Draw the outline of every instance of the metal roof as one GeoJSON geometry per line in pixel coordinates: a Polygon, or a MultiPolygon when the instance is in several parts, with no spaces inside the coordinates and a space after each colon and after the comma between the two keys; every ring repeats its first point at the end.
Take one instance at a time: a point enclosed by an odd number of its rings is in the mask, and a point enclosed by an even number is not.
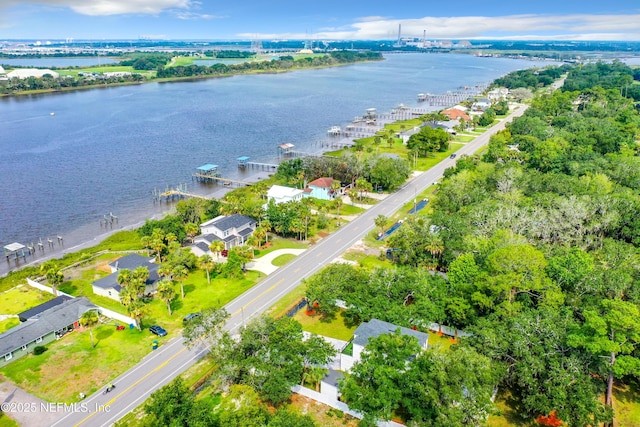
{"type": "Polygon", "coordinates": [[[64,303],[73,298],[67,295],[61,295],[55,298],[30,309],[22,312],[17,315],[22,323],[23,322],[30,318],[35,316],[53,307],[64,303]]]}
{"type": "Polygon", "coordinates": [[[410,335],[416,337],[421,347],[423,347],[427,344],[429,335],[426,333],[395,325],[391,323],[382,321],[377,319],[372,319],[368,322],[362,323],[354,332],[354,336],[353,343],[365,347],[368,343],[370,338],[375,338],[383,334],[390,333],[394,333],[399,328],[401,333],[405,335],[410,335]]]}
{"type": "Polygon", "coordinates": [[[210,171],[214,170],[218,168],[218,165],[212,164],[205,164],[205,165],[198,167],[197,170],[202,171],[210,171]]]}
{"type": "Polygon", "coordinates": [[[8,251],[13,252],[23,249],[25,249],[25,246],[22,244],[15,242],[8,245],[4,246],[4,249],[8,251]]]}

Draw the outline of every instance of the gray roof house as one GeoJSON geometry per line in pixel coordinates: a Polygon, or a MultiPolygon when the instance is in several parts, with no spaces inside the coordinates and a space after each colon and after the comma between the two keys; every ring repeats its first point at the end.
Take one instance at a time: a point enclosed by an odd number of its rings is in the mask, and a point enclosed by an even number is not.
{"type": "MultiPolygon", "coordinates": [[[[62,337],[66,333],[78,327],[80,318],[86,311],[99,309],[84,297],[80,297],[65,300],[41,311],[36,307],[30,311],[34,314],[22,323],[0,335],[0,367],[4,366],[13,360],[32,352],[34,347],[44,345],[62,337]]],[[[42,305],[50,305],[50,301],[42,305]]]]}
{"type": "Polygon", "coordinates": [[[58,305],[62,304],[67,301],[72,299],[72,297],[67,295],[61,295],[55,298],[23,312],[18,314],[19,320],[22,322],[24,322],[33,317],[34,317],[47,310],[58,305]]]}
{"type": "Polygon", "coordinates": [[[229,216],[219,216],[200,225],[201,235],[195,238],[194,244],[189,248],[198,256],[209,252],[209,245],[214,241],[223,241],[226,249],[230,249],[235,246],[243,245],[256,228],[256,220],[247,216],[238,214],[234,214],[229,216]]]}
{"type": "Polygon", "coordinates": [[[117,280],[120,271],[125,269],[134,270],[138,267],[143,266],[147,268],[149,273],[146,283],[146,288],[145,293],[150,293],[154,291],[160,278],[158,274],[159,265],[153,262],[153,258],[143,256],[136,254],[131,254],[120,258],[109,265],[113,273],[92,283],[92,289],[95,294],[104,296],[119,301],[120,299],[119,294],[122,288],[117,280]]]}
{"type": "Polygon", "coordinates": [[[372,319],[368,322],[362,323],[354,332],[354,337],[352,340],[353,348],[352,355],[341,354],[341,371],[347,371],[352,367],[354,363],[360,360],[362,351],[371,338],[375,338],[383,334],[390,333],[394,333],[399,327],[401,334],[413,336],[417,339],[421,348],[427,348],[429,335],[426,333],[395,325],[391,323],[382,321],[377,319],[372,319]]]}

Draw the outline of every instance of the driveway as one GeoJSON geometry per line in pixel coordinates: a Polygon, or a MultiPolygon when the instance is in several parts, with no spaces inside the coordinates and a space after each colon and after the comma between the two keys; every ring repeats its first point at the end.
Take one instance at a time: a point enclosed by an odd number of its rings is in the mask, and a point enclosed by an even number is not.
{"type": "Polygon", "coordinates": [[[276,271],[279,267],[272,264],[273,260],[281,255],[288,254],[296,255],[297,256],[303,253],[307,249],[280,249],[269,253],[259,258],[255,259],[251,262],[246,264],[246,268],[250,270],[256,270],[268,275],[276,271]]]}
{"type": "Polygon", "coordinates": [[[2,412],[8,417],[16,421],[20,426],[39,427],[49,426],[58,418],[65,408],[64,405],[60,405],[43,401],[19,388],[15,385],[8,381],[0,382],[0,400],[2,412]]]}

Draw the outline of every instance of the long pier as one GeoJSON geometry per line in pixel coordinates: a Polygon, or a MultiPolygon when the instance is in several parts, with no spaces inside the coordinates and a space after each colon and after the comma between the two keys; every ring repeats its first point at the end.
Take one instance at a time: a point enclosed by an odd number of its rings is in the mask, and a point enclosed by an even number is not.
{"type": "Polygon", "coordinates": [[[206,196],[193,193],[187,191],[187,184],[180,184],[174,188],[167,187],[163,192],[159,190],[155,189],[152,192],[152,196],[154,203],[157,202],[179,200],[186,198],[199,198],[207,200],[212,198],[206,196]]]}
{"type": "Polygon", "coordinates": [[[275,164],[264,163],[254,162],[247,162],[245,163],[246,167],[257,168],[266,170],[270,170],[277,169],[279,165],[275,164]]]}

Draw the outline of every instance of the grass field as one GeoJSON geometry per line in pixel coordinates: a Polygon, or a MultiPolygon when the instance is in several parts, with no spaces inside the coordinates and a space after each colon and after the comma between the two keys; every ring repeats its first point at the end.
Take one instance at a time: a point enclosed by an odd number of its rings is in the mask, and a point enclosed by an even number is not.
{"type": "Polygon", "coordinates": [[[146,331],[131,330],[117,331],[113,325],[101,325],[92,332],[98,345],[92,349],[88,331],[74,331],[62,338],[47,345],[47,352],[37,356],[32,354],[21,358],[4,367],[0,372],[19,386],[40,398],[54,402],[73,402],[78,400],[78,393],[82,392],[88,395],[96,391],[122,372],[138,363],[151,349],[152,341],[158,338],[161,344],[166,341],[167,337],[159,338],[146,331]]]}
{"type": "Polygon", "coordinates": [[[355,326],[351,327],[345,325],[344,320],[344,310],[340,310],[335,318],[329,322],[323,321],[319,315],[307,315],[305,309],[301,309],[294,317],[302,326],[305,331],[324,336],[346,341],[350,340],[353,336],[353,332],[356,328],[355,326]]]}
{"type": "Polygon", "coordinates": [[[27,285],[19,285],[0,294],[0,314],[17,314],[41,304],[54,298],[54,296],[45,292],[40,291],[27,285]]]}
{"type": "Polygon", "coordinates": [[[280,267],[285,265],[292,260],[296,258],[296,255],[290,254],[284,254],[275,258],[272,262],[273,265],[276,266],[280,267]]]}
{"type": "Polygon", "coordinates": [[[0,333],[2,333],[20,324],[20,320],[16,317],[12,318],[10,318],[3,320],[0,321],[0,333]]]}

